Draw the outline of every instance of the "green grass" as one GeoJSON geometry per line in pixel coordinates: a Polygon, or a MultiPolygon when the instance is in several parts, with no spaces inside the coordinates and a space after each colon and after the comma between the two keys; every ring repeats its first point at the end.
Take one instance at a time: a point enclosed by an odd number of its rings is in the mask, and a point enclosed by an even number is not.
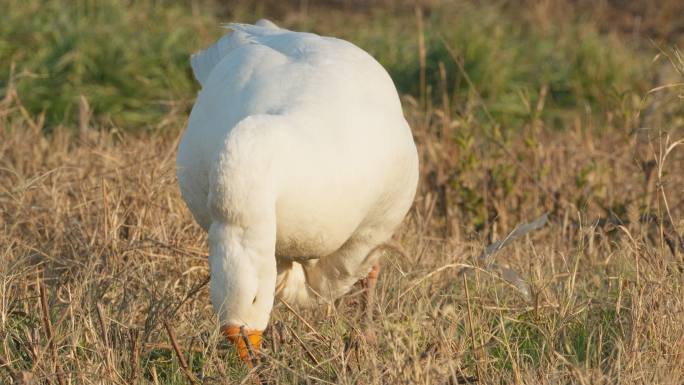
{"type": "MultiPolygon", "coordinates": [[[[458,3],[450,6],[445,4],[424,17],[424,34],[426,50],[426,68],[419,66],[417,19],[412,12],[383,13],[376,11],[350,17],[339,11],[324,12],[312,10],[309,17],[281,24],[289,28],[315,31],[348,39],[370,52],[387,68],[401,92],[418,97],[421,93],[419,79],[421,70],[425,71],[428,98],[439,104],[445,88],[450,98],[449,109],[465,115],[472,107],[472,91],[444,44],[451,47],[497,122],[506,131],[518,132],[524,123],[536,117],[560,125],[568,111],[583,107],[600,114],[613,110],[626,93],[640,93],[646,84],[642,74],[647,57],[632,50],[613,37],[601,35],[593,23],[571,20],[544,29],[532,21],[513,16],[495,5],[471,6],[458,3]],[[543,87],[549,88],[545,109],[534,111],[543,87]],[[444,85],[439,70],[440,63],[446,67],[446,81],[444,85]]],[[[80,96],[87,98],[97,122],[129,130],[153,129],[171,112],[181,116],[187,114],[197,88],[189,68],[189,55],[210,43],[223,32],[217,25],[229,21],[252,21],[261,16],[271,17],[261,9],[239,4],[224,8],[209,2],[193,7],[182,1],[74,1],[2,0],[1,7],[6,10],[0,32],[0,88],[7,88],[11,65],[15,65],[16,88],[27,109],[34,114],[46,113],[48,130],[58,124],[75,126],[79,118],[80,96]]],[[[480,111],[479,120],[486,121],[480,111]]]]}
{"type": "MultiPolygon", "coordinates": [[[[529,368],[534,368],[542,365],[544,361],[554,360],[553,352],[559,352],[571,360],[574,365],[599,367],[616,353],[616,341],[621,341],[627,337],[621,331],[627,321],[623,312],[621,321],[614,309],[601,308],[600,306],[591,306],[587,311],[581,312],[579,316],[566,319],[562,319],[558,314],[534,314],[533,312],[520,314],[515,320],[510,320],[504,323],[505,334],[509,344],[503,343],[503,333],[500,329],[499,342],[489,351],[493,358],[497,360],[497,366],[508,371],[514,370],[507,351],[512,345],[515,349],[515,359],[517,364],[529,368]]],[[[491,329],[497,329],[495,324],[491,329]]]]}
{"type": "Polygon", "coordinates": [[[206,14],[188,18],[189,8],[177,2],[162,2],[142,1],[129,4],[114,0],[92,1],[21,1],[3,0],[0,6],[5,10],[0,29],[0,86],[6,88],[11,66],[15,64],[16,87],[20,97],[30,112],[34,114],[45,112],[49,128],[59,124],[73,125],[78,120],[80,95],[87,99],[98,121],[110,126],[140,129],[152,127],[174,108],[187,110],[196,90],[188,65],[188,55],[199,46],[197,23],[208,24],[206,14]]]}
{"type": "MultiPolygon", "coordinates": [[[[513,17],[496,5],[461,5],[440,9],[426,17],[424,30],[426,51],[426,77],[429,94],[437,104],[443,88],[439,70],[440,63],[446,67],[446,89],[452,99],[451,108],[458,112],[464,112],[470,107],[472,91],[445,45],[452,49],[497,122],[517,133],[521,125],[535,116],[534,109],[542,87],[548,87],[548,97],[541,118],[547,121],[562,118],[568,111],[588,107],[601,114],[616,108],[622,94],[643,92],[649,81],[642,77],[648,57],[631,49],[614,36],[601,35],[594,24],[580,20],[553,25],[545,29],[531,21],[513,17]]],[[[348,37],[373,54],[387,67],[401,92],[416,95],[420,94],[419,78],[421,69],[419,64],[416,20],[409,18],[380,18],[375,26],[349,33],[348,37]]]]}

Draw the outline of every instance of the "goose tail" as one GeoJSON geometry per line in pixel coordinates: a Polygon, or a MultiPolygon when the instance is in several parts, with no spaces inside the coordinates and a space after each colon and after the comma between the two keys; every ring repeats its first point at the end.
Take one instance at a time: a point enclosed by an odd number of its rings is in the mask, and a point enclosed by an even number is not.
{"type": "Polygon", "coordinates": [[[275,24],[265,19],[261,19],[253,25],[246,24],[232,23],[223,26],[230,29],[234,32],[225,35],[214,44],[208,48],[192,55],[190,60],[193,73],[198,82],[203,86],[215,66],[231,51],[239,47],[253,42],[253,36],[260,36],[267,35],[279,30],[275,24]]]}

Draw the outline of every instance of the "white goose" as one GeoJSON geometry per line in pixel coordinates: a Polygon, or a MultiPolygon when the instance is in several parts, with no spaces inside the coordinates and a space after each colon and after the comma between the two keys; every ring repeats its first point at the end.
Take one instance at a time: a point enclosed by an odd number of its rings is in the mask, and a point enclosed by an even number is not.
{"type": "Polygon", "coordinates": [[[238,345],[239,356],[248,360],[248,351],[239,333],[242,326],[255,349],[259,346],[261,333],[267,326],[275,295],[292,304],[304,305],[334,299],[344,294],[377,265],[377,253],[368,253],[389,238],[412,204],[418,180],[418,157],[410,129],[404,118],[396,89],[387,72],[367,52],[344,40],[281,29],[269,21],[261,20],[254,25],[230,24],[232,31],[206,50],[192,56],[193,73],[202,86],[177,153],[177,172],[182,195],[198,223],[209,232],[210,294],[225,335],[238,345]]]}

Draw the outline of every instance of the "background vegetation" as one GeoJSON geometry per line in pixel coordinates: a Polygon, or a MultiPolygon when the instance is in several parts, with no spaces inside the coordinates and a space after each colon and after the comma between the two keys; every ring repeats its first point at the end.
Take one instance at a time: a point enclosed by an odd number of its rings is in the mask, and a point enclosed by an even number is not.
{"type": "Polygon", "coordinates": [[[188,56],[225,33],[219,24],[267,17],[284,27],[342,37],[371,52],[388,70],[396,82],[421,155],[421,183],[413,208],[394,240],[404,253],[387,252],[374,313],[375,343],[364,338],[360,288],[331,308],[308,311],[277,305],[267,334],[260,379],[269,383],[579,383],[680,383],[684,375],[684,241],[684,146],[683,72],[684,3],[610,0],[435,1],[232,1],[0,0],[0,197],[0,383],[219,383],[257,380],[220,337],[208,298],[205,235],[192,220],[178,193],[173,165],[176,146],[198,88],[188,67],[188,56]],[[550,213],[550,224],[495,255],[499,262],[519,272],[531,285],[532,298],[522,297],[497,275],[479,268],[462,275],[457,267],[477,264],[483,247],[544,212],[550,213]],[[171,333],[186,364],[185,370],[172,346],[171,333]]]}

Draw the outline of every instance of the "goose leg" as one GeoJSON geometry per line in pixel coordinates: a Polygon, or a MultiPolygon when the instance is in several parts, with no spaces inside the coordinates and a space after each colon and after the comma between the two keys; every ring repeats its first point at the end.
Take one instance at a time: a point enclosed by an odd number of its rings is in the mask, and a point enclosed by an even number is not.
{"type": "Polygon", "coordinates": [[[366,295],[365,302],[365,317],[363,329],[364,341],[370,345],[377,345],[377,335],[376,335],[373,323],[373,315],[375,299],[375,290],[380,270],[380,264],[376,263],[372,267],[365,280],[366,295]]]}
{"type": "Polygon", "coordinates": [[[345,294],[358,282],[363,279],[367,273],[378,260],[377,255],[370,253],[376,242],[362,237],[350,238],[341,248],[334,253],[320,259],[314,264],[304,266],[307,284],[317,296],[321,298],[322,302],[331,302],[345,294]]]}
{"type": "Polygon", "coordinates": [[[365,284],[366,288],[366,298],[365,309],[366,319],[369,323],[372,322],[373,316],[373,308],[375,301],[375,289],[379,275],[380,271],[380,264],[376,262],[373,266],[367,276],[365,284]]]}

